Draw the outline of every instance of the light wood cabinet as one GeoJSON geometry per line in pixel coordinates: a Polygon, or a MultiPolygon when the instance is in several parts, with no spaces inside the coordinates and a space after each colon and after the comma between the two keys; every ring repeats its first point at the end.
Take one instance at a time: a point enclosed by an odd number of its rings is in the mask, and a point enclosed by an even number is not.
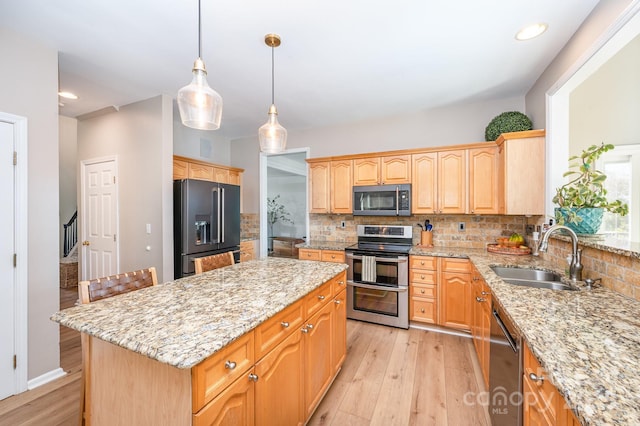
{"type": "Polygon", "coordinates": [[[415,256],[410,256],[410,305],[409,309],[410,315],[410,320],[425,323],[436,324],[438,319],[438,314],[437,309],[438,305],[437,300],[438,295],[437,288],[437,280],[438,258],[430,256],[415,256]]]}
{"type": "Polygon", "coordinates": [[[346,358],[347,348],[347,342],[346,323],[347,319],[346,312],[347,308],[346,291],[346,282],[343,280],[338,280],[334,285],[334,289],[335,295],[333,299],[333,333],[331,355],[331,362],[335,375],[339,371],[346,358]]]}
{"type": "Polygon", "coordinates": [[[209,163],[202,161],[179,156],[173,156],[173,180],[190,179],[194,179],[210,181],[222,183],[232,184],[240,186],[243,169],[209,163]]]}
{"type": "Polygon", "coordinates": [[[240,262],[244,262],[250,260],[252,260],[256,258],[255,254],[256,240],[250,240],[246,241],[240,241],[240,262]]]}
{"type": "Polygon", "coordinates": [[[352,160],[343,160],[341,161],[332,161],[330,171],[331,175],[330,188],[330,212],[337,214],[351,214],[353,211],[353,205],[352,201],[353,197],[352,182],[353,169],[352,160]]]}
{"type": "Polygon", "coordinates": [[[499,166],[500,172],[498,185],[499,207],[499,214],[518,215],[543,215],[545,204],[545,132],[541,129],[532,131],[508,133],[500,135],[496,141],[499,151],[499,166]]]}
{"type": "Polygon", "coordinates": [[[471,332],[474,345],[485,384],[488,389],[489,384],[490,342],[491,295],[490,290],[486,282],[474,267],[471,276],[471,288],[472,292],[471,301],[471,332]]]}
{"type": "Polygon", "coordinates": [[[255,330],[255,350],[257,359],[261,358],[271,350],[288,335],[301,327],[306,317],[306,306],[302,298],[258,326],[255,330]]]}
{"type": "Polygon", "coordinates": [[[470,263],[467,259],[449,258],[441,258],[440,285],[439,324],[445,326],[468,331],[470,327],[470,318],[471,314],[470,305],[470,298],[471,294],[470,283],[470,272],[469,274],[470,263]]]}
{"type": "Polygon", "coordinates": [[[238,425],[251,426],[255,424],[255,410],[254,406],[255,396],[255,382],[248,377],[254,374],[254,370],[252,367],[250,370],[225,389],[225,390],[200,411],[193,415],[192,424],[196,426],[225,425],[238,425]]]}
{"type": "Polygon", "coordinates": [[[309,186],[309,213],[330,213],[330,161],[324,161],[322,162],[317,162],[309,163],[309,174],[308,178],[309,186]]]}
{"type": "Polygon", "coordinates": [[[411,155],[391,155],[389,156],[358,158],[354,159],[353,166],[354,170],[353,177],[353,186],[380,185],[386,185],[411,183],[411,155]]]}
{"type": "Polygon", "coordinates": [[[340,263],[345,263],[345,255],[344,251],[334,250],[308,249],[310,248],[300,248],[298,252],[298,258],[301,260],[313,260],[329,262],[340,263]]]}
{"type": "Polygon", "coordinates": [[[432,152],[412,155],[412,213],[416,214],[453,213],[466,213],[467,182],[466,159],[466,150],[451,150],[453,151],[432,152]]]}
{"type": "Polygon", "coordinates": [[[523,345],[523,422],[524,426],[544,425],[561,426],[566,426],[581,425],[567,404],[555,386],[549,380],[546,372],[541,366],[525,342],[523,345]]]}
{"type": "Polygon", "coordinates": [[[326,299],[319,311],[309,318],[305,325],[305,371],[304,382],[305,390],[304,394],[305,398],[305,418],[309,418],[320,401],[325,391],[330,384],[335,370],[332,364],[332,336],[333,330],[332,323],[332,319],[334,308],[333,303],[327,303],[332,299],[326,299]]]}
{"type": "Polygon", "coordinates": [[[498,187],[499,174],[498,149],[496,146],[492,145],[485,148],[476,148],[468,150],[469,173],[469,213],[474,214],[498,214],[499,210],[498,187]]]}

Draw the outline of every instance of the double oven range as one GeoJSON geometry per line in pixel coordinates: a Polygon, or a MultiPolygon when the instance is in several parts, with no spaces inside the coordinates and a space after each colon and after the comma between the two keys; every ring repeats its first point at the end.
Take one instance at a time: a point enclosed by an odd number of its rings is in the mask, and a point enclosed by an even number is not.
{"type": "Polygon", "coordinates": [[[408,307],[409,303],[409,252],[412,246],[412,226],[357,225],[358,244],[345,248],[348,267],[347,274],[347,318],[355,319],[407,329],[409,325],[408,307]]]}

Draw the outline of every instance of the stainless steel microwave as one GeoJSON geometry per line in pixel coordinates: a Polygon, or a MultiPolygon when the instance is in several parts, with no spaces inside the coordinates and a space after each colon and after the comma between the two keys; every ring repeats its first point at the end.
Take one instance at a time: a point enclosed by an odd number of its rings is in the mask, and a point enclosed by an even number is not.
{"type": "Polygon", "coordinates": [[[353,215],[368,216],[411,216],[411,184],[402,184],[400,185],[353,186],[353,215]]]}

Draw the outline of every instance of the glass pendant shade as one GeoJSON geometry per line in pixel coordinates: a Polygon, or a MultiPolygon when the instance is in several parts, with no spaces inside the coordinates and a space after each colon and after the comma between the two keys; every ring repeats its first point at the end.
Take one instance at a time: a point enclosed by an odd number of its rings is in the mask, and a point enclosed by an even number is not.
{"type": "Polygon", "coordinates": [[[191,128],[205,130],[217,130],[220,126],[223,104],[222,97],[208,85],[206,78],[207,73],[202,59],[198,58],[194,63],[193,72],[193,78],[190,84],[180,89],[177,98],[181,119],[183,124],[191,128]]]}
{"type": "Polygon", "coordinates": [[[260,150],[265,153],[270,153],[268,154],[283,152],[286,147],[287,131],[284,127],[280,125],[277,119],[277,108],[272,104],[269,109],[269,117],[267,122],[259,128],[259,134],[260,150]]]}

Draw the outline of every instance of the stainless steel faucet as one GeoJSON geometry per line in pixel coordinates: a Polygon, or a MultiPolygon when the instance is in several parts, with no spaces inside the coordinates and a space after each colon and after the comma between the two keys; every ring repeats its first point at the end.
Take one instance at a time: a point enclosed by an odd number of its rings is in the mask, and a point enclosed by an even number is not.
{"type": "Polygon", "coordinates": [[[582,249],[578,249],[578,238],[575,232],[570,228],[566,226],[556,224],[558,225],[551,226],[544,234],[537,247],[537,251],[542,252],[546,252],[548,248],[548,240],[551,234],[559,230],[565,230],[569,235],[572,242],[572,257],[570,267],[570,278],[574,281],[582,281],[582,274],[583,266],[581,262],[581,257],[582,249]]]}

